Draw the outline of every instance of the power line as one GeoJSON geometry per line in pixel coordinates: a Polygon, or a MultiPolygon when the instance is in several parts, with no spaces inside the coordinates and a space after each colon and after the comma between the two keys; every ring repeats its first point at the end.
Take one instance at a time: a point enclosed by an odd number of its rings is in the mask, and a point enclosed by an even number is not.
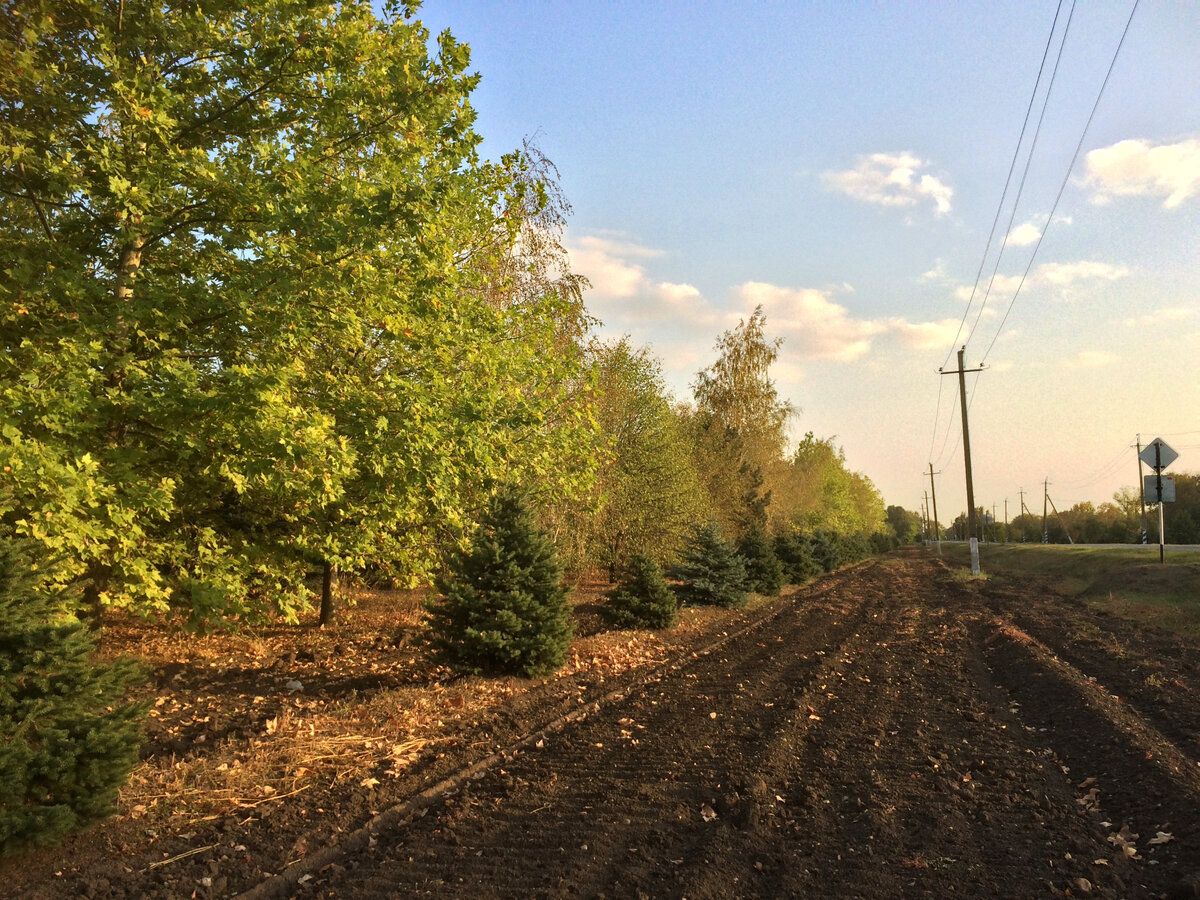
{"type": "Polygon", "coordinates": [[[979,323],[997,276],[1007,243],[1007,235],[1011,233],[1012,225],[1015,220],[1047,110],[1073,19],[1075,4],[1074,0],[1064,28],[1047,90],[1044,97],[1038,121],[1029,149],[1018,189],[1006,227],[1006,240],[1001,243],[989,281],[967,339],[968,345],[979,323]]]}
{"type": "MultiPolygon", "coordinates": [[[[997,207],[973,285],[971,294],[966,305],[953,341],[941,368],[947,365],[954,353],[972,306],[982,273],[996,233],[996,228],[1002,213],[1035,101],[1040,86],[1061,11],[1063,0],[1059,0],[1050,32],[1047,39],[1035,84],[1031,92],[1019,136],[1016,143],[1002,194],[997,207]]],[[[939,377],[939,391],[931,437],[930,457],[936,442],[942,397],[941,380],[939,377]]],[[[946,445],[943,441],[943,452],[946,445]]]]}
{"type": "Polygon", "coordinates": [[[939,386],[937,404],[935,408],[935,417],[932,430],[930,447],[928,457],[932,462],[933,456],[933,449],[936,443],[938,428],[938,421],[940,417],[940,408],[943,389],[943,382],[939,377],[939,386]]]}
{"type": "Polygon", "coordinates": [[[1091,485],[1110,474],[1114,471],[1128,462],[1128,454],[1130,447],[1124,447],[1092,474],[1085,477],[1081,480],[1061,483],[1065,490],[1077,490],[1091,485]]]}
{"type": "Polygon", "coordinates": [[[1043,54],[1037,78],[1029,99],[1021,130],[1016,144],[1004,188],[993,221],[973,286],[958,329],[941,368],[945,367],[953,356],[975,296],[978,286],[1003,208],[1019,156],[1021,147],[1041,81],[1061,10],[1063,0],[1059,0],[1055,15],[1043,54]]]}
{"type": "MultiPolygon", "coordinates": [[[[958,449],[962,434],[957,434],[955,444],[951,450],[949,457],[945,457],[945,449],[949,441],[949,437],[953,430],[954,419],[952,415],[948,420],[946,431],[941,449],[936,460],[938,465],[948,464],[953,458],[958,449]]],[[[979,382],[980,374],[976,372],[971,383],[970,391],[967,398],[968,413],[972,407],[974,395],[979,382]]],[[[956,388],[955,397],[959,396],[956,388]]]]}
{"type": "Polygon", "coordinates": [[[1134,0],[1133,6],[1105,76],[1050,211],[1046,225],[1034,246],[1028,262],[1000,323],[980,363],[986,360],[1004,327],[1014,304],[1030,272],[1067,185],[1099,105],[1111,76],[1137,10],[1140,0],[1134,0]]]}

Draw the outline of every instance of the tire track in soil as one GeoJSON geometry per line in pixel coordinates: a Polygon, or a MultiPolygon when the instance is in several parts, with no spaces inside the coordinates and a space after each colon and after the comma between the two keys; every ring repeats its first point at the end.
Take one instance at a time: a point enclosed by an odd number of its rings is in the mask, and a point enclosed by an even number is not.
{"type": "Polygon", "coordinates": [[[840,583],[803,616],[797,609],[781,613],[770,630],[757,629],[647,685],[635,695],[548,741],[546,750],[519,756],[511,767],[491,773],[409,830],[420,834],[397,834],[400,841],[358,893],[337,887],[340,897],[426,893],[448,896],[477,893],[481,883],[509,896],[592,894],[599,888],[635,896],[638,889],[660,894],[659,881],[674,887],[679,873],[705,864],[714,829],[701,821],[702,804],[718,805],[725,816],[751,818],[766,801],[766,786],[749,782],[741,750],[787,731],[798,707],[805,706],[805,685],[818,680],[836,648],[865,616],[864,608],[839,602],[840,583]],[[427,843],[423,856],[406,856],[406,846],[427,843]],[[511,869],[514,859],[530,860],[529,869],[511,869]],[[482,807],[497,810],[494,816],[471,815],[482,807]],[[747,800],[727,801],[740,786],[747,800]],[[736,715],[754,707],[752,719],[736,715]]]}
{"type": "Polygon", "coordinates": [[[1087,680],[1096,682],[1123,699],[1194,762],[1200,764],[1200,697],[1196,677],[1196,651],[1178,637],[1135,626],[1112,615],[1099,615],[1076,601],[1014,605],[1004,602],[1004,592],[988,599],[988,606],[1082,673],[1087,680]]]}
{"type": "MultiPolygon", "coordinates": [[[[753,629],[720,649],[645,685],[641,691],[549,740],[545,749],[517,756],[512,765],[490,773],[422,819],[378,842],[396,841],[379,860],[341,880],[335,891],[345,897],[427,893],[440,896],[476,895],[481,883],[500,896],[593,895],[602,889],[633,897],[641,890],[657,896],[677,889],[680,873],[708,864],[712,837],[719,829],[701,819],[705,803],[722,819],[751,823],[775,802],[758,773],[755,748],[787,742],[798,716],[809,716],[810,685],[822,682],[840,647],[867,616],[867,606],[842,600],[843,582],[861,579],[854,569],[810,605],[784,611],[765,628],[753,629]]],[[[321,890],[320,876],[311,887],[321,890]]]]}
{"type": "Polygon", "coordinates": [[[1096,896],[1120,896],[1121,883],[1110,870],[1095,871],[1091,855],[1105,847],[1076,810],[1075,797],[1057,770],[1016,726],[969,636],[964,619],[970,612],[928,596],[918,603],[908,598],[896,613],[896,632],[868,675],[845,681],[838,703],[797,762],[798,772],[822,772],[808,796],[798,846],[807,848],[791,868],[786,893],[793,896],[831,895],[852,897],[925,896],[1011,897],[1061,893],[1085,876],[1096,896]]]}
{"type": "Polygon", "coordinates": [[[648,897],[1030,897],[1082,892],[1101,897],[1156,896],[1179,881],[1186,854],[1194,854],[1196,813],[1177,782],[1121,744],[1124,732],[1092,711],[1061,675],[1001,632],[987,606],[949,582],[939,562],[915,560],[844,571],[820,596],[807,598],[706,656],[697,657],[480,777],[438,805],[372,839],[372,850],[327,867],[296,891],[298,896],[648,897]],[[1104,815],[1133,803],[1138,792],[1173,816],[1177,843],[1152,848],[1160,866],[1129,860],[1107,841],[1100,814],[1081,807],[1075,782],[1095,772],[1136,783],[1129,796],[1104,793],[1104,815]]]}
{"type": "Polygon", "coordinates": [[[981,624],[977,633],[986,645],[988,659],[998,684],[1008,691],[1025,729],[1044,740],[1077,787],[1081,802],[1096,825],[1107,837],[1125,828],[1138,836],[1130,896],[1200,896],[1200,772],[1194,759],[1133,708],[1027,634],[1000,618],[981,624]],[[1160,831],[1172,835],[1172,841],[1158,845],[1148,844],[1160,831]]]}

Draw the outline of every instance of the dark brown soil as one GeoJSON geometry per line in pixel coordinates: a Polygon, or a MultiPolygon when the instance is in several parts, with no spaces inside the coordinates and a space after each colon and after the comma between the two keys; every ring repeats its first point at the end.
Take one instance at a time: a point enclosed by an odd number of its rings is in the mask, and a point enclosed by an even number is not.
{"type": "MultiPolygon", "coordinates": [[[[352,776],[303,781],[291,797],[284,782],[253,801],[245,789],[184,826],[165,814],[123,818],[64,847],[9,864],[0,874],[19,896],[166,897],[527,897],[1200,897],[1200,647],[1050,594],[1038,581],[966,582],[926,555],[868,563],[837,573],[753,613],[695,620],[676,635],[595,634],[579,642],[588,657],[560,679],[495,687],[423,672],[415,662],[377,665],[378,682],[356,681],[355,692],[400,698],[441,697],[414,757],[399,765],[384,752],[369,771],[345,762],[352,776]]],[[[183,717],[169,718],[151,752],[207,734],[213,747],[233,747],[288,708],[276,689],[248,716],[237,698],[262,696],[262,672],[250,661],[202,684],[189,682],[219,725],[177,736],[183,717]]],[[[348,683],[320,683],[313,672],[302,703],[335,702],[348,683]]],[[[300,711],[322,727],[340,719],[338,710],[312,707],[300,711]]]]}

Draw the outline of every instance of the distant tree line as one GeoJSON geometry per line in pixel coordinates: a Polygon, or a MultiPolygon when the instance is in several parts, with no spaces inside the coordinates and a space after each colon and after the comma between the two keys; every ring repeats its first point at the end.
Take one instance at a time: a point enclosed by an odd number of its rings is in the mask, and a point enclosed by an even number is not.
{"type": "MultiPolygon", "coordinates": [[[[984,540],[1036,543],[1043,541],[1043,531],[1049,543],[1137,543],[1142,540],[1143,522],[1149,543],[1159,543],[1157,504],[1146,504],[1146,514],[1143,520],[1140,491],[1126,487],[1114,494],[1113,500],[1098,504],[1086,500],[1056,514],[1052,509],[1044,518],[1041,514],[1026,512],[1011,519],[1005,527],[1004,520],[984,522],[984,540]]],[[[1200,474],[1178,472],[1175,477],[1176,500],[1162,504],[1166,542],[1176,544],[1200,544],[1200,474]]],[[[961,512],[949,526],[946,537],[966,539],[967,515],[961,512]]],[[[976,519],[983,521],[982,508],[976,519]]]]}

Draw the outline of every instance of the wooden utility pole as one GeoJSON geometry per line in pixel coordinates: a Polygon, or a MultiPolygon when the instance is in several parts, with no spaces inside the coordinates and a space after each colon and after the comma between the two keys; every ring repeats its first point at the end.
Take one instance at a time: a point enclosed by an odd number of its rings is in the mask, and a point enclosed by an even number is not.
{"type": "Polygon", "coordinates": [[[1148,544],[1148,522],[1146,510],[1145,490],[1143,472],[1143,461],[1141,455],[1142,449],[1140,441],[1140,435],[1138,433],[1136,443],[1139,472],[1138,482],[1141,502],[1141,519],[1142,523],[1141,536],[1141,544],[1148,544]]]}
{"type": "Polygon", "coordinates": [[[961,417],[963,433],[963,444],[967,499],[968,519],[968,538],[977,536],[976,521],[976,511],[974,501],[973,482],[968,423],[968,407],[965,389],[965,374],[969,372],[978,372],[983,370],[983,366],[967,370],[964,366],[965,344],[958,352],[958,368],[949,372],[938,369],[941,374],[958,374],[961,417]]]}
{"type": "Polygon", "coordinates": [[[936,491],[934,481],[934,474],[932,463],[929,464],[930,492],[932,501],[934,532],[934,537],[939,556],[941,554],[940,529],[938,518],[936,502],[936,491]]]}
{"type": "Polygon", "coordinates": [[[1009,530],[1008,513],[1008,498],[1006,498],[1004,502],[1004,507],[1005,511],[1004,522],[1003,542],[1008,543],[1009,530]]]}

